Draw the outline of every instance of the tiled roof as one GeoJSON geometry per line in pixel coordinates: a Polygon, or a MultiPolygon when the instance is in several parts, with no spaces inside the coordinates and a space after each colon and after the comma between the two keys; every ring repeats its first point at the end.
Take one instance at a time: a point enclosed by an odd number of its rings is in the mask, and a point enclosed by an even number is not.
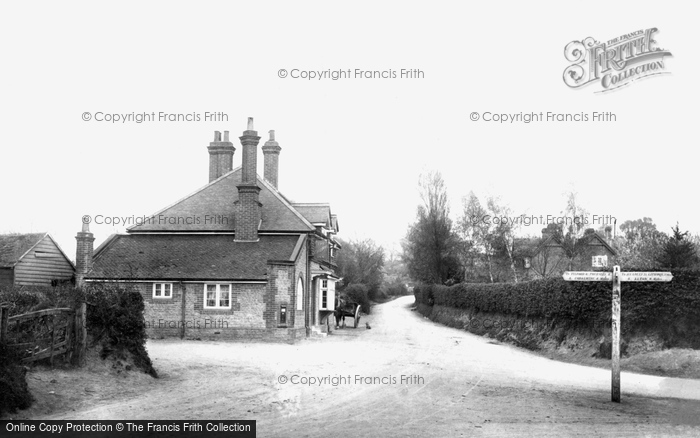
{"type": "Polygon", "coordinates": [[[331,222],[330,208],[329,204],[325,204],[317,203],[319,204],[303,203],[293,203],[292,206],[304,216],[307,220],[313,224],[323,223],[327,226],[331,226],[330,220],[331,222]]]}
{"type": "MultiPolygon", "coordinates": [[[[128,232],[157,231],[226,231],[230,232],[235,230],[234,215],[235,202],[239,199],[237,186],[241,180],[241,169],[238,168],[208,184],[199,190],[155,214],[151,221],[129,228],[128,232]]],[[[290,205],[288,201],[266,182],[258,176],[258,185],[261,189],[259,196],[259,201],[262,205],[262,222],[259,230],[263,232],[279,231],[304,232],[314,231],[314,226],[290,205]]]]}
{"type": "Polygon", "coordinates": [[[299,239],[299,235],[260,235],[259,242],[235,242],[232,234],[129,234],[115,236],[95,253],[92,271],[87,275],[87,279],[192,280],[266,280],[266,264],[268,260],[289,260],[299,239]]]}
{"type": "Polygon", "coordinates": [[[47,233],[32,233],[28,234],[12,234],[0,235],[0,267],[12,267],[19,261],[21,257],[42,239],[46,236],[47,233]]]}

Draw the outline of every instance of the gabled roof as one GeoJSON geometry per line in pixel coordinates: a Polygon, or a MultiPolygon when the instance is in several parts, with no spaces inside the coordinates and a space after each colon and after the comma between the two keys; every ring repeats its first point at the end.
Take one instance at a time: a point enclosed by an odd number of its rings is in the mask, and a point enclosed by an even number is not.
{"type": "Polygon", "coordinates": [[[296,256],[300,235],[259,235],[259,242],[236,242],[231,234],[142,234],[136,233],[116,235],[98,249],[94,257],[92,270],[87,274],[86,279],[139,280],[222,280],[226,281],[239,280],[266,280],[267,260],[292,260],[296,256]]]}
{"type": "Polygon", "coordinates": [[[12,234],[0,235],[0,267],[12,267],[38,243],[48,234],[44,232],[45,233],[12,234]]]}
{"type": "MultiPolygon", "coordinates": [[[[241,168],[239,167],[206,185],[200,189],[154,214],[150,219],[142,224],[133,226],[128,229],[128,233],[145,232],[235,232],[234,214],[235,202],[239,199],[237,186],[241,180],[241,168]]],[[[257,181],[260,188],[259,201],[262,205],[261,211],[262,217],[259,232],[310,232],[316,228],[300,213],[271,185],[258,176],[257,181]]]]}
{"type": "Polygon", "coordinates": [[[292,206],[298,211],[311,223],[315,225],[322,225],[328,227],[332,227],[330,209],[330,205],[326,203],[293,203],[292,206]]]}
{"type": "MultiPolygon", "coordinates": [[[[586,235],[582,236],[581,239],[587,239],[586,243],[590,245],[594,241],[598,242],[602,246],[606,248],[612,255],[617,255],[617,251],[608,244],[605,239],[596,232],[586,235]]],[[[536,256],[542,249],[548,246],[561,246],[561,242],[553,235],[550,235],[541,241],[537,247],[533,251],[531,247],[531,256],[536,256]]]]}
{"type": "Polygon", "coordinates": [[[47,237],[51,242],[70,265],[74,268],[76,268],[70,258],[69,259],[56,241],[52,238],[50,234],[45,232],[41,233],[11,234],[0,235],[0,267],[13,267],[43,240],[47,237]]]}

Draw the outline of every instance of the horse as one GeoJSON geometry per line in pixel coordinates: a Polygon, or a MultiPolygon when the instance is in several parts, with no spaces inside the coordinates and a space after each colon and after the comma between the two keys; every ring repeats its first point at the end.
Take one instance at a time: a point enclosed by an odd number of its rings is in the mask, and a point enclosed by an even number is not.
{"type": "Polygon", "coordinates": [[[340,323],[342,320],[342,326],[345,327],[345,313],[344,308],[346,304],[345,298],[341,296],[336,296],[336,305],[334,311],[334,315],[336,323],[335,329],[340,329],[340,323]]]}

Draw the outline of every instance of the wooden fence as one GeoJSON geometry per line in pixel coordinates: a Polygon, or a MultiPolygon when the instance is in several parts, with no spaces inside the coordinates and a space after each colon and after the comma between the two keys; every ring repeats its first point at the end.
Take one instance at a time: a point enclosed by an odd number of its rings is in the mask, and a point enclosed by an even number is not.
{"type": "Polygon", "coordinates": [[[0,304],[0,342],[18,348],[21,353],[23,362],[31,362],[47,358],[53,364],[54,357],[63,355],[75,365],[83,365],[86,347],[86,305],[82,302],[76,309],[64,308],[47,309],[9,317],[6,304],[0,304]]]}

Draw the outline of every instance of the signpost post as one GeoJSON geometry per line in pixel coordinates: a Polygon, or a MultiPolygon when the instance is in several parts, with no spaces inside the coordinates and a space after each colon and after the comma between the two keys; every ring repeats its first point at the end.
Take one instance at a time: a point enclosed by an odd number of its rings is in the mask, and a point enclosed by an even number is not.
{"type": "Polygon", "coordinates": [[[672,273],[668,272],[620,272],[620,266],[613,266],[613,272],[583,271],[568,271],[563,273],[563,279],[567,281],[612,281],[612,355],[612,371],[611,398],[613,402],[620,403],[620,320],[621,298],[621,282],[655,281],[656,282],[668,282],[672,280],[672,273]]]}

